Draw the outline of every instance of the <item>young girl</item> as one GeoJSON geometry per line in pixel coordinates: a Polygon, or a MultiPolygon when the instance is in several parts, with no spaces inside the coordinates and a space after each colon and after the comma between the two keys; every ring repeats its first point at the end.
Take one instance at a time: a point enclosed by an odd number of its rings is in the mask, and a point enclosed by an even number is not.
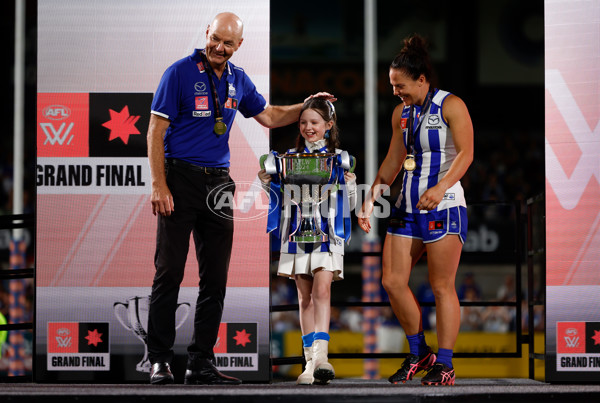
{"type": "MultiPolygon", "coordinates": [[[[337,211],[337,197],[348,197],[350,210],[344,213],[348,214],[356,206],[356,176],[352,173],[344,171],[345,193],[341,188],[330,195],[328,200],[330,220],[323,216],[328,233],[328,241],[313,243],[298,243],[289,241],[289,234],[293,233],[296,223],[291,220],[293,205],[284,204],[282,213],[284,218],[280,229],[281,239],[281,252],[278,270],[278,275],[290,277],[295,280],[298,294],[300,323],[306,364],[305,371],[298,377],[297,384],[327,384],[335,376],[333,367],[328,361],[328,352],[330,313],[330,290],[332,281],[343,279],[343,265],[344,239],[336,234],[333,222],[335,216],[345,212],[337,211]]],[[[342,153],[339,149],[339,132],[336,123],[336,114],[332,102],[322,98],[309,98],[302,107],[299,122],[299,135],[294,149],[290,149],[287,153],[342,153]]],[[[271,177],[264,169],[257,174],[265,185],[271,181],[271,177]]]]}

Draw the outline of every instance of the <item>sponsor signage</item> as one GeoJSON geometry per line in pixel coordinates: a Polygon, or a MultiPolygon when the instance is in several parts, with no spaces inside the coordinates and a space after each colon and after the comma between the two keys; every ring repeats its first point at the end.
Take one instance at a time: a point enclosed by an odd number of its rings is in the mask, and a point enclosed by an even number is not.
{"type": "Polygon", "coordinates": [[[258,342],[257,338],[258,334],[258,328],[257,323],[221,323],[219,330],[217,342],[214,349],[216,365],[219,370],[240,371],[258,370],[258,342]]]}
{"type": "Polygon", "coordinates": [[[89,109],[89,157],[147,157],[147,139],[146,134],[149,123],[151,105],[153,94],[149,93],[89,93],[89,109]]]}
{"type": "Polygon", "coordinates": [[[37,132],[38,160],[36,167],[36,184],[38,194],[145,194],[149,193],[150,174],[147,158],[146,132],[149,120],[149,112],[153,94],[149,93],[42,93],[38,95],[38,128],[37,132]]]}
{"type": "Polygon", "coordinates": [[[47,371],[110,371],[109,324],[102,322],[48,322],[47,327],[47,344],[48,348],[47,361],[47,371]]]}
{"type": "Polygon", "coordinates": [[[596,371],[600,372],[600,322],[556,322],[556,340],[557,352],[556,367],[557,371],[596,371]]]}
{"type": "Polygon", "coordinates": [[[125,159],[117,158],[39,158],[36,167],[36,182],[38,194],[148,194],[150,187],[150,171],[147,158],[131,158],[125,159]]]}
{"type": "Polygon", "coordinates": [[[38,98],[37,113],[37,147],[38,157],[147,157],[146,133],[149,122],[149,114],[153,93],[39,93],[38,98]]]}
{"type": "Polygon", "coordinates": [[[546,337],[545,378],[551,382],[589,382],[598,383],[600,367],[600,317],[597,307],[600,296],[600,277],[598,273],[598,262],[600,219],[599,187],[600,181],[600,109],[597,102],[589,103],[590,99],[598,99],[600,92],[597,77],[597,68],[600,64],[600,56],[596,44],[600,38],[600,20],[592,17],[600,14],[600,3],[581,0],[547,0],[544,7],[545,43],[544,61],[545,95],[545,183],[544,204],[541,215],[546,231],[537,237],[546,254],[542,258],[546,269],[545,310],[546,337]],[[561,37],[560,41],[549,39],[561,37]],[[575,42],[582,46],[571,46],[575,42]]]}
{"type": "Polygon", "coordinates": [[[38,93],[37,98],[37,157],[86,157],[89,153],[89,94],[75,93],[38,93]]]}

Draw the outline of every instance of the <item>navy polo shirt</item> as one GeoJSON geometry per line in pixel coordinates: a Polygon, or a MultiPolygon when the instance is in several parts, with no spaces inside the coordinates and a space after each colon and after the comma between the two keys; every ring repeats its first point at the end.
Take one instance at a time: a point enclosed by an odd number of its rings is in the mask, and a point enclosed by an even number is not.
{"type": "Polygon", "coordinates": [[[171,120],[165,136],[165,157],[184,160],[198,165],[212,167],[229,167],[230,163],[229,136],[237,110],[246,118],[255,117],[267,107],[266,99],[258,93],[254,84],[242,69],[229,62],[220,80],[212,73],[213,81],[216,85],[223,121],[227,126],[227,132],[220,136],[214,133],[215,115],[213,95],[209,82],[210,78],[201,59],[201,49],[196,49],[193,54],[173,63],[164,73],[154,96],[150,112],[171,120]]]}

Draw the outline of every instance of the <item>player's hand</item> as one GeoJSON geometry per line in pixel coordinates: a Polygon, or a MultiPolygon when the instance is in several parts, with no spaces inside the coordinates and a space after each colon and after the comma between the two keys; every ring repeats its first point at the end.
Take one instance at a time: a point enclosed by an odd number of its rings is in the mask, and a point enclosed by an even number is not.
{"type": "Polygon", "coordinates": [[[170,216],[174,210],[174,204],[173,197],[167,185],[166,184],[159,186],[152,186],[151,197],[152,212],[155,217],[158,213],[163,216],[170,216]]]}
{"type": "Polygon", "coordinates": [[[262,170],[258,171],[258,176],[262,183],[267,184],[271,182],[271,175],[266,173],[266,170],[264,169],[260,169],[262,170]]]}
{"type": "Polygon", "coordinates": [[[330,102],[334,102],[338,99],[335,96],[327,92],[318,92],[318,93],[311,95],[304,100],[304,102],[305,102],[312,98],[323,98],[330,101],[330,102]]]}
{"type": "Polygon", "coordinates": [[[367,199],[363,204],[360,211],[357,213],[359,226],[365,233],[369,233],[371,229],[370,218],[371,214],[373,210],[373,202],[367,199]]]}
{"type": "Polygon", "coordinates": [[[356,175],[347,171],[345,171],[344,174],[345,182],[347,183],[351,183],[356,181],[356,175]]]}
{"type": "Polygon", "coordinates": [[[416,206],[419,210],[423,210],[430,211],[435,209],[443,199],[444,195],[445,195],[445,191],[437,186],[427,189],[420,198],[416,206]]]}

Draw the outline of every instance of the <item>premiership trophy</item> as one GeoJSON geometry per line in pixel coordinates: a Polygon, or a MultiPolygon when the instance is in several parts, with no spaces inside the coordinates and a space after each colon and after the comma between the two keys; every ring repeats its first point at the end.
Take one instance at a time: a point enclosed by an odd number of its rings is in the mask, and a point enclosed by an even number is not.
{"type": "MultiPolygon", "coordinates": [[[[144,355],[142,359],[136,366],[136,370],[140,372],[151,372],[151,364],[148,358],[147,335],[149,306],[150,300],[150,296],[142,297],[136,296],[128,299],[126,303],[120,302],[115,302],[113,306],[114,312],[116,317],[123,327],[133,332],[136,337],[144,343],[144,355]]],[[[176,330],[186,321],[190,308],[190,303],[178,303],[177,312],[181,311],[176,326],[176,330]]]]}
{"type": "Polygon", "coordinates": [[[268,174],[279,176],[288,200],[296,204],[300,212],[300,223],[289,237],[289,241],[300,243],[328,242],[328,235],[321,230],[319,210],[317,206],[328,198],[331,190],[337,189],[338,179],[334,173],[334,168],[338,166],[346,170],[352,171],[354,167],[354,159],[345,150],[340,155],[332,153],[290,153],[279,155],[271,153],[261,157],[261,163],[268,174]],[[291,189],[300,189],[300,198],[292,197],[291,189]]]}

